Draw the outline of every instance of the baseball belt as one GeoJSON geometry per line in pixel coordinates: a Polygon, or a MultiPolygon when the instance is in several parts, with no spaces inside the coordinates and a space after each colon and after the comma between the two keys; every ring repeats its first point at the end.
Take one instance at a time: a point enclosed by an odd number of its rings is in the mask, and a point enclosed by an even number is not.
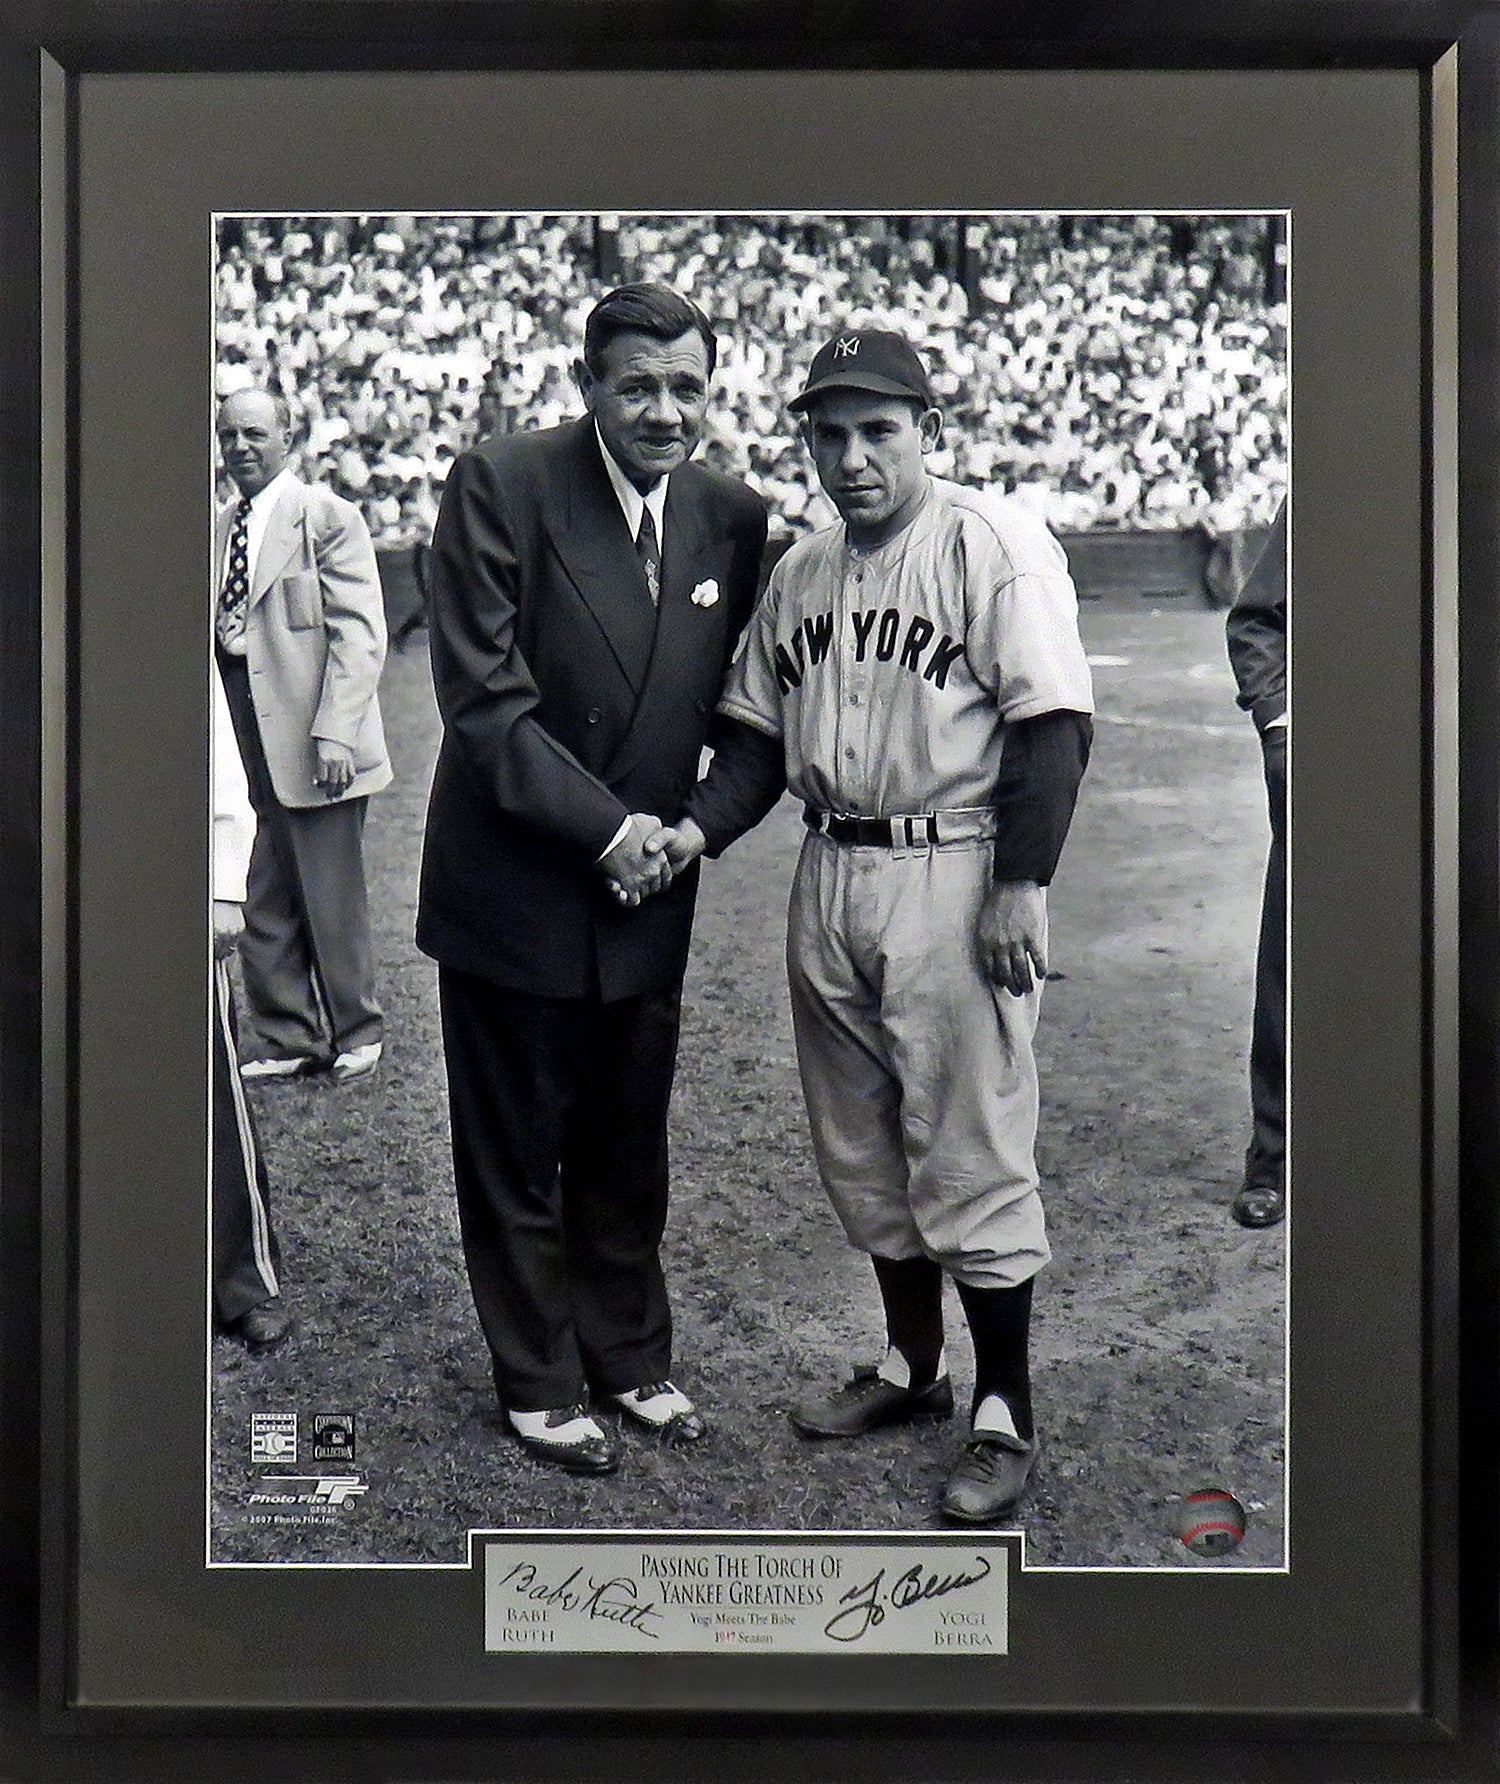
{"type": "Polygon", "coordinates": [[[802,810],[806,826],[838,843],[855,846],[884,848],[903,853],[955,843],[988,840],[996,835],[996,817],[989,808],[971,808],[937,812],[874,817],[828,812],[807,803],[802,810]]]}

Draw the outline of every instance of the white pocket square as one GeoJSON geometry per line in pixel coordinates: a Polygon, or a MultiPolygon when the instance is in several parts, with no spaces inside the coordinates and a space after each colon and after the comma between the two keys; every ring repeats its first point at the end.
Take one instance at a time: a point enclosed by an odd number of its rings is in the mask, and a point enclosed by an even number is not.
{"type": "Polygon", "coordinates": [[[707,579],[697,584],[691,592],[691,599],[694,604],[704,607],[710,607],[718,602],[720,595],[719,585],[715,579],[707,579]]]}

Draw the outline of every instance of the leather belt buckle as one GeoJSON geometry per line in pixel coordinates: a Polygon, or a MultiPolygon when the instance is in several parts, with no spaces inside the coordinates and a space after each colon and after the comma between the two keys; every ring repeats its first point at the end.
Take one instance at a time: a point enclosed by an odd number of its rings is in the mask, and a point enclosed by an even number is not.
{"type": "Polygon", "coordinates": [[[889,820],[893,857],[900,858],[927,855],[936,840],[936,824],[931,814],[896,816],[889,820]]]}

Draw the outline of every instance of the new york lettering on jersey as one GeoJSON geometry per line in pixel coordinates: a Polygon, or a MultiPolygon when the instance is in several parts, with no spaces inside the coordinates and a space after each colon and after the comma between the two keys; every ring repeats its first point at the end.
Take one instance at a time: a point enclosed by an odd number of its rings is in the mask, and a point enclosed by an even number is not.
{"type": "MultiPolygon", "coordinates": [[[[920,614],[905,615],[899,607],[854,611],[844,617],[851,632],[854,661],[896,662],[899,668],[921,675],[940,689],[946,685],[949,669],[964,652],[964,642],[944,632],[938,638],[935,624],[920,614]]],[[[828,659],[840,618],[830,611],[802,619],[786,642],[775,645],[774,657],[778,686],[783,695],[801,686],[805,674],[828,659]]]]}

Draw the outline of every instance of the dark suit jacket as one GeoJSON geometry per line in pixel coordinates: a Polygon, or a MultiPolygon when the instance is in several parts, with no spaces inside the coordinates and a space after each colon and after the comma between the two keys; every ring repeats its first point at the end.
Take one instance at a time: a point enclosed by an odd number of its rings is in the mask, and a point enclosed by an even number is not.
{"type": "Polygon", "coordinates": [[[1264,548],[1227,616],[1226,626],[1229,657],[1238,686],[1238,705],[1250,712],[1259,731],[1286,712],[1287,619],[1287,505],[1283,499],[1264,548]]]}
{"type": "Polygon", "coordinates": [[[659,611],[654,611],[633,542],[603,464],[592,419],[492,440],[457,459],[445,487],[429,567],[432,664],[444,734],[429,805],[417,925],[417,945],[444,964],[514,989],[562,998],[599,991],[608,1001],[669,986],[685,965],[696,885],[693,871],[633,910],[617,906],[596,863],[631,810],[676,819],[692,785],[731,655],[755,600],[767,522],[762,498],[734,480],[689,463],[672,474],[666,512],[659,611]]]}

